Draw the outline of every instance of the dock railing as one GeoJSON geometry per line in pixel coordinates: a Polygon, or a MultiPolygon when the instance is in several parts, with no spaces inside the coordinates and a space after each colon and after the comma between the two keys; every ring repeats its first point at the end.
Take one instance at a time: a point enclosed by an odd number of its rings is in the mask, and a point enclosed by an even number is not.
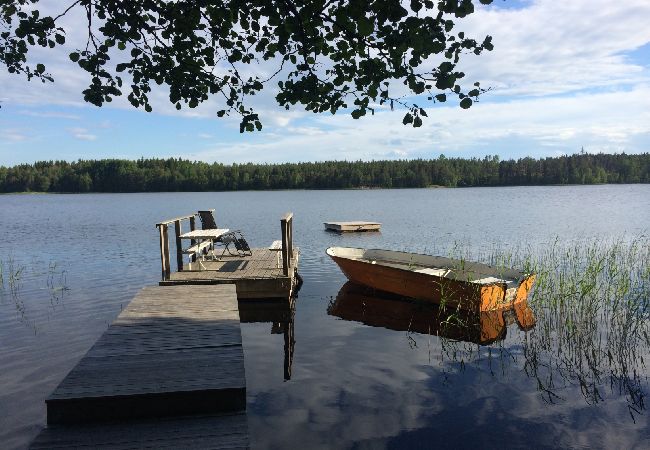
{"type": "Polygon", "coordinates": [[[289,212],[284,215],[281,220],[282,246],[282,260],[283,274],[286,276],[290,276],[292,266],[293,250],[293,213],[289,212]]]}
{"type": "MultiPolygon", "coordinates": [[[[189,220],[190,231],[196,230],[196,217],[197,213],[178,217],[160,222],[156,224],[159,232],[161,261],[162,269],[162,281],[170,280],[171,268],[168,229],[171,224],[174,224],[177,265],[179,271],[183,270],[183,258],[182,245],[180,235],[183,234],[182,225],[182,221],[189,220]]],[[[196,244],[192,239],[191,245],[196,244]]]]}

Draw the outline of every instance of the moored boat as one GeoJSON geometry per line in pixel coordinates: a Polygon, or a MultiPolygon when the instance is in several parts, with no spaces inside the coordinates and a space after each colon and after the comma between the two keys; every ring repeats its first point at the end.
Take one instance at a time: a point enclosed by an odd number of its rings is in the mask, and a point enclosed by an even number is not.
{"type": "Polygon", "coordinates": [[[471,311],[488,311],[496,308],[511,307],[515,302],[525,300],[535,280],[535,275],[508,268],[496,267],[485,264],[450,258],[387,250],[340,247],[329,247],[326,252],[337,264],[349,280],[384,291],[425,301],[452,306],[471,311]]]}

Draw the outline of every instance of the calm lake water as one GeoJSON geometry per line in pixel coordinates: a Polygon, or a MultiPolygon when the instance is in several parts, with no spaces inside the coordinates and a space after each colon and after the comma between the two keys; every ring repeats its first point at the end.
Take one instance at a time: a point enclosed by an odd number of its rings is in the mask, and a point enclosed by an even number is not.
{"type": "MultiPolygon", "coordinates": [[[[284,335],[273,333],[271,323],[243,324],[249,426],[252,448],[463,448],[544,447],[650,448],[650,414],[645,410],[631,414],[628,398],[603,376],[600,402],[590,401],[578,384],[557,379],[552,396],[540,389],[536,378],[529,373],[520,343],[527,335],[512,325],[505,340],[497,346],[465,345],[473,356],[466,361],[455,360],[443,338],[413,332],[392,330],[331,316],[327,310],[347,280],[324,252],[328,246],[383,248],[444,255],[459,244],[479,255],[494,251],[598,239],[630,239],[648,232],[650,221],[650,185],[588,186],[445,189],[73,195],[0,195],[0,255],[3,277],[0,293],[0,448],[24,448],[45,425],[45,399],[141,287],[158,283],[160,271],[156,222],[200,209],[216,208],[217,224],[244,231],[251,245],[265,247],[280,236],[279,218],[287,211],[295,212],[294,241],[301,251],[300,272],[305,281],[297,299],[294,327],[295,347],[290,381],[284,378],[284,335]],[[341,235],[324,232],[322,222],[334,220],[375,220],[383,223],[382,232],[341,235]]],[[[648,393],[648,368],[640,367],[642,388],[648,393]]]]}

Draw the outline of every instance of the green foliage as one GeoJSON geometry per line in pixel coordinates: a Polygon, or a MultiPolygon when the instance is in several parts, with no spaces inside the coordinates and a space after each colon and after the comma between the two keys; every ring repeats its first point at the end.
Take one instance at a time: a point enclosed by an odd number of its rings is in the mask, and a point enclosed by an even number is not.
{"type": "Polygon", "coordinates": [[[149,192],[172,191],[212,191],[290,189],[402,188],[425,187],[433,185],[453,187],[612,183],[650,183],[650,154],[630,155],[582,154],[540,159],[499,160],[498,156],[468,159],[440,157],[432,160],[409,160],[357,162],[336,161],[309,163],[263,164],[234,164],[230,166],[217,163],[210,164],[179,159],[160,159],[79,161],[72,163],[61,161],[38,162],[33,165],[25,164],[9,168],[0,166],[0,192],[149,192]]]}
{"type": "MultiPolygon", "coordinates": [[[[152,82],[169,88],[169,100],[178,109],[185,107],[194,108],[211,97],[220,98],[221,106],[218,116],[235,114],[241,117],[240,132],[262,129],[259,116],[250,107],[247,97],[256,95],[273,79],[278,79],[277,103],[287,109],[298,104],[315,113],[348,109],[355,120],[373,111],[371,104],[399,104],[410,110],[403,122],[417,128],[422,123],[420,107],[406,100],[408,96],[426,94],[429,100],[445,101],[448,95],[458,96],[464,109],[470,106],[467,96],[475,97],[486,91],[477,87],[465,95],[459,83],[465,74],[455,69],[462,54],[480,54],[493,48],[490,35],[479,41],[460,33],[453,34],[454,22],[474,12],[473,0],[412,0],[408,5],[398,0],[357,0],[342,2],[318,0],[226,0],[219,2],[192,0],[157,0],[137,1],[75,0],[56,17],[42,17],[36,7],[39,0],[8,0],[0,3],[0,60],[10,73],[19,73],[45,81],[54,81],[41,62],[33,70],[27,63],[28,51],[35,46],[50,48],[66,43],[66,30],[58,25],[61,18],[73,10],[84,10],[87,24],[75,24],[89,30],[83,42],[67,43],[75,48],[68,58],[91,76],[90,86],[82,92],[86,101],[99,106],[124,93],[134,107],[151,111],[150,96],[152,82]],[[263,61],[276,62],[276,70],[257,74],[252,66],[263,61]],[[400,82],[409,90],[406,97],[391,84],[400,82]]],[[[485,5],[493,0],[479,0],[485,5]]]]}

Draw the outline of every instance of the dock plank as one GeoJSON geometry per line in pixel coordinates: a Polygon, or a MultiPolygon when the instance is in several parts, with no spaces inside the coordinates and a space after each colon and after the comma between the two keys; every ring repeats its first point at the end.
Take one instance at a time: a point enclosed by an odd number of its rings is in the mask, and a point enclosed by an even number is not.
{"type": "MultiPolygon", "coordinates": [[[[290,297],[294,283],[294,273],[284,275],[282,267],[277,267],[277,256],[276,252],[267,248],[253,248],[250,256],[225,255],[217,261],[207,260],[203,261],[201,271],[198,264],[192,264],[192,270],[187,270],[171,273],[169,279],[160,282],[160,286],[173,285],[235,284],[237,289],[237,294],[240,299],[263,298],[273,297],[286,299],[290,297]]],[[[292,267],[298,267],[299,250],[296,246],[292,260],[292,267]]]]}
{"type": "Polygon", "coordinates": [[[245,378],[243,352],[235,285],[203,286],[189,285],[185,286],[151,287],[143,288],[109,328],[46,400],[49,424],[141,418],[191,414],[207,414],[245,409],[245,378]]]}
{"type": "Polygon", "coordinates": [[[204,449],[227,449],[232,450],[249,448],[248,428],[246,415],[242,413],[207,416],[195,416],[176,418],[153,419],[112,424],[59,425],[46,428],[32,443],[30,448],[36,450],[46,449],[95,448],[127,449],[142,448],[181,448],[204,449]]]}

